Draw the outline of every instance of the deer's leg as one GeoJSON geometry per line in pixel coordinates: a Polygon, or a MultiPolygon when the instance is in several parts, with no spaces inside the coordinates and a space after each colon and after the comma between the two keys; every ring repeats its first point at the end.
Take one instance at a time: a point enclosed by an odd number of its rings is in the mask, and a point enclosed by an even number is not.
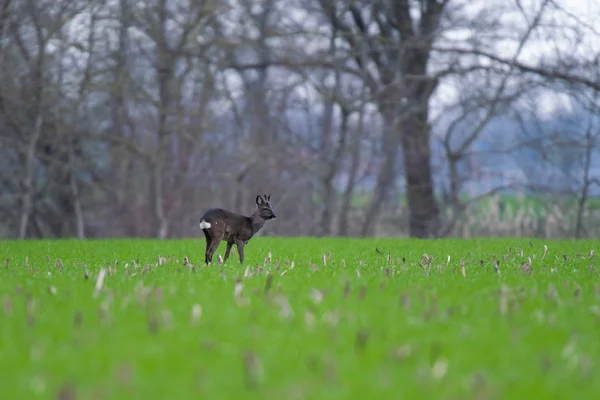
{"type": "Polygon", "coordinates": [[[205,259],[205,263],[208,264],[211,260],[209,257],[209,252],[212,245],[212,237],[208,231],[209,230],[203,230],[206,240],[205,259]]]}
{"type": "Polygon", "coordinates": [[[222,239],[222,235],[220,236],[214,236],[213,235],[211,244],[207,251],[208,261],[211,262],[213,257],[214,253],[218,247],[222,239]]]}
{"type": "Polygon", "coordinates": [[[225,251],[224,259],[224,263],[227,260],[230,254],[231,249],[233,245],[233,242],[227,242],[226,253],[225,251]]]}
{"type": "Polygon", "coordinates": [[[244,246],[244,242],[240,240],[238,240],[236,241],[237,249],[239,254],[240,264],[243,264],[244,258],[244,250],[243,252],[244,246]]]}
{"type": "Polygon", "coordinates": [[[212,261],[214,253],[215,252],[219,242],[213,238],[211,245],[207,251],[207,255],[208,263],[212,263],[212,261]]]}

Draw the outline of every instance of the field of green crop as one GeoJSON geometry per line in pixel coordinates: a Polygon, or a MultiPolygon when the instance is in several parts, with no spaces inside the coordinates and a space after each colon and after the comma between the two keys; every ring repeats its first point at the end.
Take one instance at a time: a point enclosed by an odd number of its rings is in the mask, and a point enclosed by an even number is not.
{"type": "Polygon", "coordinates": [[[366,398],[523,399],[594,399],[600,397],[600,285],[597,263],[598,241],[546,241],[523,239],[440,240],[272,238],[259,236],[245,246],[246,264],[240,267],[235,251],[225,265],[203,266],[204,240],[0,241],[0,335],[0,391],[5,399],[205,399],[362,399],[366,398]]]}

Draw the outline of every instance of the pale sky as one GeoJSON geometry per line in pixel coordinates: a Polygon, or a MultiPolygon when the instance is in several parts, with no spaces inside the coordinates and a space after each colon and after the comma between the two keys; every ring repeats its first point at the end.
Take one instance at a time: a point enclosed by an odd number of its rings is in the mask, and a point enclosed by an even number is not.
{"type": "MultiPolygon", "coordinates": [[[[547,2],[544,17],[541,21],[541,25],[523,47],[518,57],[521,62],[534,64],[541,58],[552,58],[557,55],[587,57],[600,54],[600,27],[597,23],[600,19],[600,0],[552,0],[547,2]],[[557,12],[557,7],[563,10],[557,12]]],[[[515,56],[519,38],[523,36],[530,21],[546,0],[452,0],[449,7],[461,7],[470,16],[469,21],[462,26],[458,23],[449,27],[445,34],[447,40],[439,41],[439,45],[448,45],[468,48],[470,40],[476,39],[487,43],[487,50],[509,60],[515,56]],[[493,38],[484,37],[499,32],[494,28],[486,31],[484,23],[488,22],[500,21],[500,36],[493,38]],[[482,24],[476,33],[469,29],[472,20],[482,24]]],[[[458,93],[463,88],[456,88],[450,81],[442,81],[431,103],[433,113],[456,101],[458,93]]],[[[539,112],[543,115],[550,115],[558,107],[568,107],[568,98],[558,96],[544,96],[539,103],[539,112]]],[[[85,43],[87,26],[89,26],[89,15],[83,14],[70,24],[69,30],[73,37],[85,43]]],[[[302,14],[289,15],[291,23],[302,19],[302,14]]],[[[85,59],[84,53],[79,53],[76,58],[85,59]]],[[[436,60],[433,56],[431,66],[434,70],[436,60]]],[[[232,86],[238,86],[239,82],[235,78],[232,86]]],[[[134,32],[130,32],[135,36],[141,36],[134,32]]],[[[320,29],[317,25],[311,29],[320,29]]],[[[235,30],[235,24],[230,27],[235,30]]],[[[287,2],[275,3],[280,5],[287,2]]]]}
{"type": "MultiPolygon", "coordinates": [[[[600,27],[596,24],[600,19],[600,0],[552,0],[547,3],[540,25],[530,36],[518,55],[517,60],[523,63],[534,65],[541,59],[546,60],[555,58],[557,54],[563,57],[579,57],[591,59],[600,54],[600,27]]],[[[498,56],[507,59],[511,59],[516,56],[519,40],[524,36],[529,24],[545,0],[463,0],[469,4],[466,10],[479,20],[487,18],[493,19],[494,12],[486,13],[486,8],[505,7],[501,20],[505,35],[488,42],[498,56]],[[516,5],[521,4],[522,10],[516,5]]],[[[541,117],[548,117],[558,108],[569,107],[569,99],[565,96],[547,95],[539,99],[538,110],[541,117]]],[[[432,102],[433,110],[440,110],[440,106],[456,101],[459,89],[452,86],[450,82],[442,82],[432,102]]],[[[467,40],[471,33],[462,29],[455,33],[456,45],[468,46],[467,40]]]]}

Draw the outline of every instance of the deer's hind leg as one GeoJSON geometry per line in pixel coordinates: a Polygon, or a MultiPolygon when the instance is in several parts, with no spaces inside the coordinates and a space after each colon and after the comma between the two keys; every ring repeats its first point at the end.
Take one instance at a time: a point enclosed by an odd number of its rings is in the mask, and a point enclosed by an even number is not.
{"type": "Polygon", "coordinates": [[[208,233],[211,235],[211,242],[210,246],[207,246],[207,252],[206,256],[208,261],[207,263],[211,263],[214,253],[218,247],[223,238],[223,234],[224,233],[213,230],[213,231],[208,233]]]}
{"type": "Polygon", "coordinates": [[[211,234],[208,229],[203,229],[206,241],[205,258],[205,263],[207,264],[212,261],[212,255],[210,252],[210,250],[212,246],[213,239],[211,234]],[[210,258],[209,256],[210,253],[210,258]]]}

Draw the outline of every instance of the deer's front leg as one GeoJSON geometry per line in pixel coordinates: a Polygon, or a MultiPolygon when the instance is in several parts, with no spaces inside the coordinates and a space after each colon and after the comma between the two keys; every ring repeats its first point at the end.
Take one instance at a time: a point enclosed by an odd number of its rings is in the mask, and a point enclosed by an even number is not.
{"type": "Polygon", "coordinates": [[[226,253],[225,251],[224,259],[224,263],[227,260],[230,254],[231,249],[233,245],[233,242],[227,242],[226,253]]]}
{"type": "Polygon", "coordinates": [[[244,258],[244,253],[243,251],[245,242],[241,240],[236,240],[237,249],[239,254],[240,264],[243,264],[244,258]]]}

